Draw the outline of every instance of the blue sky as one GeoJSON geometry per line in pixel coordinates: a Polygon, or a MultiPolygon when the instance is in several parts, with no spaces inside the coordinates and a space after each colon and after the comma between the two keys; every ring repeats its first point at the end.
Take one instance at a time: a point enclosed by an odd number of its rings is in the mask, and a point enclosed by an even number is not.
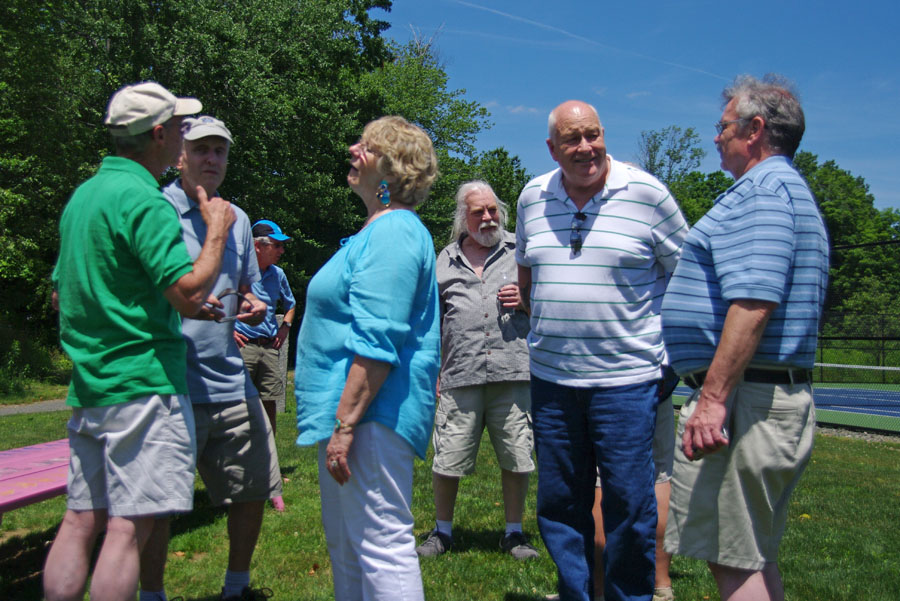
{"type": "Polygon", "coordinates": [[[707,172],[720,168],[712,141],[721,110],[720,92],[737,74],[779,72],[796,82],[806,114],[806,133],[801,147],[867,180],[877,208],[900,207],[900,9],[897,1],[819,2],[790,0],[731,3],[703,0],[604,2],[592,0],[394,0],[392,13],[372,12],[393,24],[387,35],[403,43],[411,37],[411,27],[424,39],[436,36],[438,53],[449,76],[449,89],[466,89],[466,98],[489,108],[494,126],[478,136],[479,151],[502,146],[518,157],[533,175],[555,168],[545,146],[547,113],[557,104],[572,97],[590,102],[599,109],[610,153],[620,160],[634,160],[641,131],[675,125],[696,128],[707,154],[699,169],[707,172]]]}

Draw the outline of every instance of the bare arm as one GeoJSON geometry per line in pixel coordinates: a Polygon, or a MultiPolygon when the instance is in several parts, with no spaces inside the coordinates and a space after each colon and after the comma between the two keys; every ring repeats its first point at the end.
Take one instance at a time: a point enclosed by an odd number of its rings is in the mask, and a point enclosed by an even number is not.
{"type": "Polygon", "coordinates": [[[336,417],[344,427],[336,428],[326,449],[326,467],[334,479],[340,484],[347,482],[351,475],[348,462],[348,457],[353,440],[353,428],[359,424],[367,409],[386,379],[392,367],[389,363],[369,359],[357,355],[352,364],[337,408],[336,417]]]}
{"type": "Polygon", "coordinates": [[[280,349],[288,335],[293,321],[296,310],[296,305],[286,312],[282,323],[279,327],[272,346],[276,349],[280,349]]]}
{"type": "Polygon", "coordinates": [[[727,414],[726,400],[738,382],[757,349],[768,320],[777,305],[771,302],[741,299],[732,302],[727,313],[720,341],[702,386],[701,393],[694,411],[686,424],[682,442],[684,452],[688,459],[693,459],[696,449],[708,454],[728,444],[728,439],[721,433],[727,414]]]}
{"type": "Polygon", "coordinates": [[[207,225],[207,235],[200,254],[194,263],[192,271],[182,276],[164,291],[164,296],[178,312],[187,317],[195,316],[209,299],[209,294],[221,269],[222,257],[229,232],[236,219],[235,213],[230,203],[219,197],[208,198],[204,189],[198,185],[197,190],[198,206],[207,225]]]}
{"type": "Polygon", "coordinates": [[[521,304],[523,310],[530,314],[530,300],[531,278],[531,268],[518,265],[518,282],[521,304]]]}

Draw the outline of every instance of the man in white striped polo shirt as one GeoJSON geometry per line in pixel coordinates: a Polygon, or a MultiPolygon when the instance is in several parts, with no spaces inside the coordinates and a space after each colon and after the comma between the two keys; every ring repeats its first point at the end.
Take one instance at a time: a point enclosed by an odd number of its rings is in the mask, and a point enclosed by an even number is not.
{"type": "Polygon", "coordinates": [[[768,76],[762,81],[744,75],[722,93],[726,104],[714,138],[724,167],[737,179],[695,226],[684,245],[683,256],[667,290],[663,305],[664,336],[674,369],[696,390],[682,409],[671,491],[670,514],[665,537],[667,551],[708,561],[723,600],[784,600],[784,590],[776,562],[790,496],[811,456],[815,420],[810,383],[820,314],[826,291],[828,268],[828,242],[824,224],[810,189],[791,162],[806,127],[800,103],[783,78],[768,76]]]}
{"type": "Polygon", "coordinates": [[[537,515],[542,537],[558,568],[560,599],[591,601],[594,527],[591,513],[597,467],[603,483],[603,518],[606,537],[604,591],[595,591],[596,599],[649,601],[653,595],[656,512],[653,459],[651,451],[662,366],[666,357],[661,334],[660,309],[668,275],[674,270],[688,227],[674,199],[659,181],[639,169],[613,159],[605,150],[604,132],[594,107],[579,101],[567,101],[550,113],[548,147],[559,168],[530,181],[519,197],[517,216],[517,259],[522,297],[531,304],[530,361],[534,434],[538,463],[537,515]]]}

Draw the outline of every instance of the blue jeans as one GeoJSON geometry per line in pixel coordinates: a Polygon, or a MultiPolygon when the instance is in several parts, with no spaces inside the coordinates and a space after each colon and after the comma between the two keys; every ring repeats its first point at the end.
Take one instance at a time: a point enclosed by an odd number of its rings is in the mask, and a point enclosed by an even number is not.
{"type": "Polygon", "coordinates": [[[618,387],[578,389],[551,383],[531,375],[533,425],[538,468],[537,512],[539,529],[548,551],[558,568],[559,589],[561,601],[592,601],[593,546],[594,524],[591,512],[598,465],[603,488],[602,507],[606,544],[604,555],[606,601],[635,600],[650,601],[654,588],[656,508],[652,446],[660,380],[618,387]]]}

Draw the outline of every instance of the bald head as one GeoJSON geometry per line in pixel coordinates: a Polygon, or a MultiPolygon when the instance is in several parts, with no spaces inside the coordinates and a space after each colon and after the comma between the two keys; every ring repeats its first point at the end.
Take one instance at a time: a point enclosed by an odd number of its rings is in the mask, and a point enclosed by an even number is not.
{"type": "Polygon", "coordinates": [[[587,115],[592,114],[599,125],[600,123],[598,112],[594,106],[585,102],[576,100],[569,100],[559,105],[549,114],[548,121],[548,137],[552,139],[555,133],[558,120],[561,114],[565,114],[574,113],[587,115]]]}
{"type": "Polygon", "coordinates": [[[563,183],[569,196],[577,203],[590,198],[603,188],[609,170],[603,129],[596,110],[593,106],[581,101],[571,100],[561,104],[552,111],[548,120],[549,137],[546,142],[552,158],[558,163],[563,174],[563,183]]]}

